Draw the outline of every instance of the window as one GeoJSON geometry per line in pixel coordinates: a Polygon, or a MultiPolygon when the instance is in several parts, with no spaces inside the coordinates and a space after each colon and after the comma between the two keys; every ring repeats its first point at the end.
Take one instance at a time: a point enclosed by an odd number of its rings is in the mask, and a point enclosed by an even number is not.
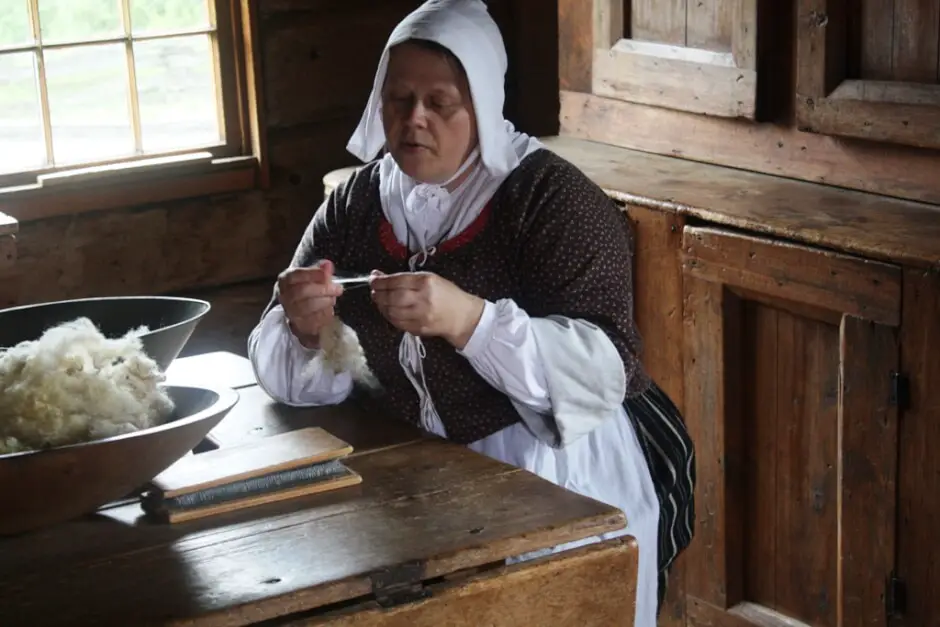
{"type": "Polygon", "coordinates": [[[251,80],[255,75],[248,0],[0,0],[0,210],[22,220],[67,212],[136,204],[251,187],[257,181],[259,160],[258,107],[251,80]]]}

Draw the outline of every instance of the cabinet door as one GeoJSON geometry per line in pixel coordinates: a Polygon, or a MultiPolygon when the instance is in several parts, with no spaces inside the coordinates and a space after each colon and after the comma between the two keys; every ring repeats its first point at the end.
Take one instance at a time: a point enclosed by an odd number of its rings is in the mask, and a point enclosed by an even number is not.
{"type": "Polygon", "coordinates": [[[797,122],[800,130],[929,148],[940,148],[940,55],[937,50],[940,31],[940,0],[899,0],[895,2],[872,0],[849,2],[842,0],[798,0],[797,122]]]}
{"type": "Polygon", "coordinates": [[[883,593],[886,579],[895,566],[897,413],[891,402],[891,380],[900,360],[896,334],[900,315],[901,275],[898,267],[791,244],[710,228],[685,227],[683,238],[685,416],[697,448],[696,536],[685,560],[687,611],[690,625],[741,627],[885,625],[883,593]]]}
{"type": "Polygon", "coordinates": [[[632,102],[715,116],[754,118],[757,76],[756,65],[757,0],[559,0],[560,82],[562,89],[585,92],[632,102]]]}

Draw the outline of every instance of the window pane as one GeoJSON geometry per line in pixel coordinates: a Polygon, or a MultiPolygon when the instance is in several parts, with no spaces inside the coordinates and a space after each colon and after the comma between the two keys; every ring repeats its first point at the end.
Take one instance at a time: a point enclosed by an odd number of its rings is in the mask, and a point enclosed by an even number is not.
{"type": "Polygon", "coordinates": [[[38,0],[40,17],[41,35],[44,43],[98,39],[123,35],[123,30],[120,7],[120,0],[38,0]]]}
{"type": "Polygon", "coordinates": [[[0,55],[0,148],[0,172],[9,172],[30,170],[44,165],[45,155],[34,54],[33,52],[0,55]]]}
{"type": "Polygon", "coordinates": [[[212,48],[207,34],[138,42],[134,45],[143,147],[145,152],[172,150],[219,143],[222,139],[218,115],[212,48]]]}
{"type": "Polygon", "coordinates": [[[33,40],[29,22],[29,16],[27,0],[0,0],[0,47],[22,44],[33,40]]]}
{"type": "Polygon", "coordinates": [[[133,132],[129,113],[127,68],[124,44],[105,44],[45,51],[46,71],[50,105],[53,142],[56,165],[80,163],[132,155],[134,150],[133,132]]]}
{"type": "Polygon", "coordinates": [[[187,30],[209,28],[209,16],[207,0],[130,0],[132,32],[136,35],[148,32],[187,30]]]}

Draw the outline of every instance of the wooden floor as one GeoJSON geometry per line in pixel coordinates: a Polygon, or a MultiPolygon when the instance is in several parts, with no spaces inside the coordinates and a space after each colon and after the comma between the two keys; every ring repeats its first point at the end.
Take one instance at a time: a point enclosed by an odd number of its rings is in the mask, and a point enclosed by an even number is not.
{"type": "Polygon", "coordinates": [[[179,356],[184,357],[214,351],[227,351],[243,356],[247,356],[247,337],[260,318],[271,297],[275,278],[269,280],[240,284],[193,292],[188,292],[182,295],[206,300],[211,303],[212,309],[200,323],[179,356]]]}

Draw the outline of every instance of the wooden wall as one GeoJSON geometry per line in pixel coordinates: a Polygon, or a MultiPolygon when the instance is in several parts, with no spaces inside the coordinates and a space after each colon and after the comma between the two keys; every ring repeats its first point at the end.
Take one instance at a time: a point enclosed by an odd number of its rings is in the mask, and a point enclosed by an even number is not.
{"type": "MultiPolygon", "coordinates": [[[[345,150],[346,141],[358,121],[371,85],[378,56],[390,31],[404,15],[421,3],[416,0],[260,0],[262,72],[272,184],[268,190],[37,220],[20,223],[15,264],[0,264],[0,307],[54,299],[119,294],[176,292],[271,277],[284,267],[308,220],[322,198],[322,177],[327,171],[356,162],[345,150]]],[[[508,81],[507,114],[520,128],[539,134],[554,133],[558,123],[556,16],[544,13],[540,23],[522,17],[531,11],[532,0],[497,0],[490,7],[503,32],[513,68],[508,81]],[[539,72],[519,72],[520,54],[527,64],[538,58],[539,72]],[[535,24],[542,25],[538,35],[531,32],[535,24]]]]}

